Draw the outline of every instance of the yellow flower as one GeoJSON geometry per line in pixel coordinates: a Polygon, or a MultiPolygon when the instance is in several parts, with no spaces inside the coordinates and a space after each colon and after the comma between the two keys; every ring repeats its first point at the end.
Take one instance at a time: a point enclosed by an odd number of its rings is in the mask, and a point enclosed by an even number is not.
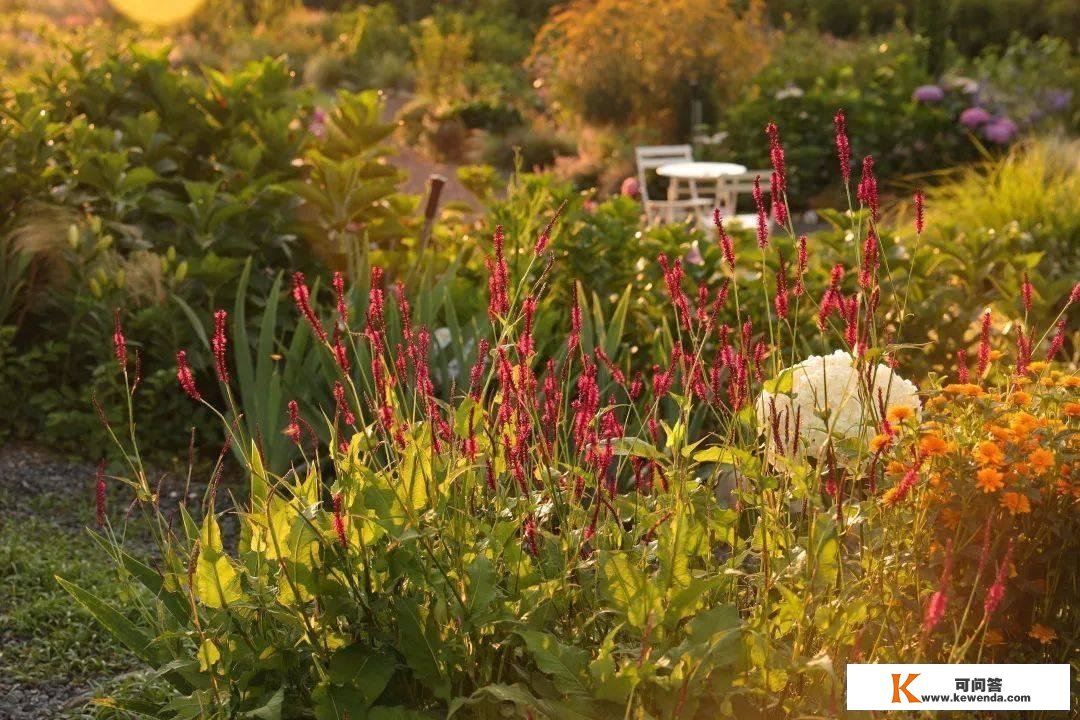
{"type": "Polygon", "coordinates": [[[1028,364],[1028,370],[1034,373],[1040,373],[1048,367],[1048,363],[1043,361],[1035,361],[1028,364]]]}
{"type": "Polygon", "coordinates": [[[1049,644],[1057,638],[1056,632],[1052,629],[1036,623],[1031,629],[1028,634],[1029,637],[1036,639],[1043,645],[1049,644]]]}
{"type": "Polygon", "coordinates": [[[977,473],[977,486],[985,493],[991,493],[997,491],[1004,485],[1002,473],[991,467],[979,469],[977,473]]]}
{"type": "Polygon", "coordinates": [[[1010,396],[1010,402],[1019,406],[1028,406],[1031,402],[1032,397],[1028,392],[1018,390],[1013,392],[1010,396]]]}
{"type": "Polygon", "coordinates": [[[947,385],[943,388],[944,392],[952,394],[962,395],[970,397],[981,397],[986,393],[979,385],[968,383],[962,384],[951,384],[947,385]]]}
{"type": "Polygon", "coordinates": [[[1026,514],[1031,512],[1030,502],[1026,496],[1017,492],[1007,492],[1002,495],[1000,505],[1009,511],[1010,515],[1026,514]]]}
{"type": "Polygon", "coordinates": [[[879,434],[870,440],[869,447],[871,451],[876,453],[881,451],[889,446],[892,440],[892,436],[885,434],[879,434]]]}
{"type": "Polygon", "coordinates": [[[1004,454],[1001,448],[993,442],[989,441],[985,441],[978,444],[971,454],[978,464],[985,465],[997,466],[1002,464],[1004,460],[1004,454]]]}
{"type": "Polygon", "coordinates": [[[1033,451],[1028,459],[1031,465],[1037,473],[1041,473],[1053,468],[1055,463],[1055,454],[1051,451],[1041,448],[1033,451]]]}
{"type": "Polygon", "coordinates": [[[936,434],[928,434],[919,439],[919,450],[922,455],[931,456],[944,454],[949,448],[949,444],[936,434]]]}
{"type": "Polygon", "coordinates": [[[989,357],[991,361],[996,361],[1003,357],[1004,353],[1000,350],[991,350],[989,357]]]}
{"type": "Polygon", "coordinates": [[[908,406],[895,406],[888,409],[887,414],[888,420],[893,423],[900,424],[906,420],[914,417],[914,410],[908,406]]]}

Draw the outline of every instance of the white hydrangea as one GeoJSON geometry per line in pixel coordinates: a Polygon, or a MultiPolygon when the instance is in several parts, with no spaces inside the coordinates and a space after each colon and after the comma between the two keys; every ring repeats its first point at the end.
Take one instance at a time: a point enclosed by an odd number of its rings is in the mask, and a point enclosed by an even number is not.
{"type": "Polygon", "coordinates": [[[774,462],[778,449],[782,454],[805,453],[812,457],[819,457],[829,438],[861,438],[866,441],[876,433],[881,420],[879,408],[883,400],[886,411],[895,407],[909,407],[921,419],[921,407],[916,386],[883,364],[862,369],[863,378],[849,352],[838,350],[827,356],[812,356],[785,371],[781,377],[790,372],[790,390],[786,386],[786,379],[777,392],[762,391],[756,404],[759,431],[766,436],[769,459],[774,462]],[[778,448],[772,427],[775,416],[782,447],[778,448]],[[796,447],[793,435],[798,425],[798,443],[796,447]]]}

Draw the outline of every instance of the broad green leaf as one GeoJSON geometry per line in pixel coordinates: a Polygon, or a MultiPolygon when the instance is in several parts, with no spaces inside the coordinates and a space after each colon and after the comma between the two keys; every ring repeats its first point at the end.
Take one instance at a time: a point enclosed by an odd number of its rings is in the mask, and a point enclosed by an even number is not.
{"type": "Polygon", "coordinates": [[[664,458],[662,453],[650,443],[640,438],[634,437],[620,437],[607,441],[613,444],[613,451],[615,455],[621,455],[641,457],[657,460],[664,458]]]}
{"type": "Polygon", "coordinates": [[[648,581],[643,572],[632,563],[628,553],[603,553],[600,560],[603,588],[617,609],[626,615],[628,623],[632,626],[641,629],[646,626],[650,614],[660,610],[658,593],[654,585],[648,581]]]}
{"type": "Polygon", "coordinates": [[[259,720],[281,720],[284,698],[284,687],[277,690],[263,705],[253,710],[241,714],[241,717],[259,720]]]}
{"type": "Polygon", "coordinates": [[[329,677],[333,684],[351,686],[359,691],[365,704],[369,706],[374,703],[383,692],[395,671],[395,662],[393,657],[386,653],[374,651],[368,646],[356,644],[345,647],[334,653],[329,662],[329,677]]]}
{"type": "Polygon", "coordinates": [[[156,667],[161,660],[151,646],[152,639],[137,628],[124,615],[95,595],[57,576],[57,581],[78,603],[84,607],[115,637],[142,659],[156,667]]]}
{"type": "Polygon", "coordinates": [[[214,664],[220,660],[221,654],[214,642],[209,637],[201,643],[197,654],[200,670],[205,673],[212,671],[214,664]]]}
{"type": "Polygon", "coordinates": [[[549,634],[530,630],[522,630],[517,633],[524,639],[527,647],[541,671],[553,677],[556,686],[564,693],[583,693],[586,689],[582,681],[588,661],[588,653],[584,650],[563,644],[549,634]]]}
{"type": "Polygon", "coordinates": [[[449,699],[451,689],[449,680],[444,673],[440,664],[437,651],[438,639],[429,636],[424,616],[416,602],[410,599],[398,598],[394,604],[400,635],[399,649],[419,681],[428,686],[437,697],[449,699]]]}

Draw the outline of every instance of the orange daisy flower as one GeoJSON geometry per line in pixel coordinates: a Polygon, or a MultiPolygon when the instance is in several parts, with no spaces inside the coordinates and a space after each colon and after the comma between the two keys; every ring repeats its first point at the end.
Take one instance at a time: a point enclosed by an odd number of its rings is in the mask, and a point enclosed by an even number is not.
{"type": "Polygon", "coordinates": [[[1034,361],[1028,364],[1028,370],[1033,373],[1040,373],[1048,367],[1048,363],[1044,361],[1034,361]]]}
{"type": "Polygon", "coordinates": [[[1034,624],[1028,634],[1028,636],[1037,640],[1044,645],[1048,644],[1058,638],[1055,631],[1040,624],[1034,624]]]}
{"type": "Polygon", "coordinates": [[[1027,514],[1031,512],[1030,503],[1026,495],[1016,492],[1007,492],[1002,495],[1000,505],[1009,511],[1010,515],[1027,514]]]}
{"type": "Polygon", "coordinates": [[[1068,389],[1072,389],[1080,387],[1080,376],[1074,375],[1070,375],[1063,378],[1060,382],[1061,386],[1068,389]]]}
{"type": "Polygon", "coordinates": [[[915,414],[913,408],[906,406],[896,406],[888,409],[887,414],[887,418],[891,423],[900,424],[906,420],[914,417],[915,414]]]}
{"type": "Polygon", "coordinates": [[[875,453],[883,450],[891,444],[893,437],[886,434],[878,434],[869,441],[869,449],[875,453]]]}
{"type": "Polygon", "coordinates": [[[1002,473],[991,467],[979,469],[976,475],[977,479],[976,484],[985,493],[990,493],[995,492],[1000,489],[1004,485],[1002,473]]]}
{"type": "Polygon", "coordinates": [[[1065,402],[1063,409],[1065,414],[1072,417],[1080,416],[1080,402],[1065,402]]]}
{"type": "Polygon", "coordinates": [[[983,441],[978,444],[971,454],[978,464],[996,466],[1001,465],[1004,461],[1004,454],[1002,450],[996,443],[989,441],[983,441]]]}
{"type": "Polygon", "coordinates": [[[1041,473],[1053,468],[1055,463],[1055,454],[1051,451],[1047,450],[1043,448],[1039,448],[1032,452],[1029,458],[1030,465],[1036,472],[1041,473]]]}
{"type": "Polygon", "coordinates": [[[929,434],[921,437],[919,441],[919,450],[922,455],[928,456],[941,455],[948,451],[949,447],[948,443],[940,437],[934,434],[929,434]]]}
{"type": "Polygon", "coordinates": [[[989,647],[998,646],[1004,644],[1004,639],[1002,633],[996,629],[990,629],[986,631],[984,638],[984,646],[989,647]]]}
{"type": "Polygon", "coordinates": [[[1029,406],[1033,397],[1027,392],[1018,390],[1013,392],[1010,396],[1010,402],[1019,406],[1029,406]]]}
{"type": "Polygon", "coordinates": [[[948,384],[943,388],[944,392],[951,394],[961,395],[969,397],[981,397],[986,394],[982,387],[976,384],[968,383],[958,384],[948,384]]]}

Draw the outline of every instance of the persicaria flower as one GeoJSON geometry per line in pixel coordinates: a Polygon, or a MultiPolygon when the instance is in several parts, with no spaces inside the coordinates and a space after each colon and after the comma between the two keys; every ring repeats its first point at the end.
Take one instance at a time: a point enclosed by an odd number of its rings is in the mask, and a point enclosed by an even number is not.
{"type": "Polygon", "coordinates": [[[344,387],[339,379],[335,384],[333,392],[338,410],[341,414],[343,421],[348,425],[355,425],[356,419],[349,406],[346,396],[344,387]]]}
{"type": "Polygon", "coordinates": [[[332,505],[333,509],[332,522],[338,541],[342,547],[348,547],[348,541],[342,509],[343,501],[343,497],[341,493],[335,493],[332,497],[332,505]]]}
{"type": "Polygon", "coordinates": [[[996,575],[994,580],[988,589],[984,604],[984,615],[987,622],[999,606],[1004,597],[1006,578],[1007,580],[1013,549],[1013,540],[1010,538],[1005,555],[998,566],[996,575]]]}
{"type": "Polygon", "coordinates": [[[978,374],[981,379],[990,365],[990,344],[991,314],[989,308],[983,312],[981,322],[979,351],[978,356],[978,374]]]}
{"type": "Polygon", "coordinates": [[[801,297],[805,292],[804,278],[808,265],[807,237],[806,234],[799,236],[797,250],[797,264],[796,279],[794,287],[794,292],[797,297],[801,297]]]}
{"type": "Polygon", "coordinates": [[[755,204],[757,215],[757,243],[759,248],[764,249],[768,243],[768,218],[766,213],[760,181],[760,175],[755,176],[753,187],[753,197],[755,204]]]}
{"type": "Polygon", "coordinates": [[[99,464],[96,475],[95,484],[96,514],[97,526],[100,528],[105,525],[106,515],[106,486],[104,473],[106,460],[102,459],[99,464]]]}
{"type": "Polygon", "coordinates": [[[323,328],[310,303],[310,292],[306,284],[304,274],[296,271],[293,275],[293,281],[294,285],[292,293],[294,302],[301,313],[307,320],[320,341],[327,342],[327,336],[323,328]]]}
{"type": "Polygon", "coordinates": [[[115,319],[113,339],[115,357],[121,369],[126,370],[127,359],[126,348],[126,341],[123,334],[120,318],[120,311],[118,308],[115,313],[115,319]]]}
{"type": "Polygon", "coordinates": [[[850,162],[851,160],[851,151],[846,129],[846,120],[843,110],[838,110],[834,117],[834,122],[835,136],[834,140],[836,148],[842,176],[845,185],[850,182],[851,170],[850,162]]]}
{"type": "Polygon", "coordinates": [[[333,274],[332,285],[335,293],[337,306],[338,320],[339,325],[342,330],[347,328],[349,316],[347,304],[345,298],[345,293],[344,276],[339,270],[333,274]]]}
{"type": "Polygon", "coordinates": [[[227,311],[220,309],[214,313],[215,330],[211,342],[211,347],[215,360],[215,367],[218,377],[222,383],[228,384],[230,380],[226,359],[227,341],[225,326],[227,318],[227,311]]]}
{"type": "Polygon", "coordinates": [[[876,223],[879,216],[879,201],[877,181],[873,170],[874,162],[873,157],[869,155],[863,158],[862,169],[862,175],[857,188],[857,199],[867,208],[871,211],[872,220],[876,223]]]}
{"type": "Polygon", "coordinates": [[[732,239],[727,233],[723,225],[723,220],[720,212],[718,208],[714,208],[713,215],[713,221],[717,230],[718,236],[725,262],[733,272],[735,268],[735,261],[734,244],[732,239]]]}
{"type": "Polygon", "coordinates": [[[918,235],[922,235],[924,228],[924,208],[925,198],[922,190],[918,189],[914,194],[913,199],[915,218],[915,227],[918,235]]]}
{"type": "Polygon", "coordinates": [[[1027,273],[1025,271],[1023,278],[1021,289],[1022,304],[1026,312],[1031,313],[1032,301],[1033,288],[1027,273]]]}
{"type": "Polygon", "coordinates": [[[301,438],[301,431],[299,423],[299,414],[298,405],[295,400],[290,400],[287,406],[287,410],[289,418],[289,423],[285,431],[285,435],[289,437],[293,443],[299,445],[301,438]]]}
{"type": "Polygon", "coordinates": [[[876,235],[872,228],[868,230],[864,243],[862,255],[862,263],[859,275],[859,285],[864,288],[869,288],[876,276],[879,259],[878,260],[879,251],[878,240],[876,235]]]}
{"type": "Polygon", "coordinates": [[[1065,321],[1062,317],[1057,323],[1054,335],[1052,337],[1046,353],[1046,362],[1052,361],[1056,355],[1060,352],[1064,345],[1065,337],[1065,321]]]}
{"type": "Polygon", "coordinates": [[[177,378],[181,387],[188,396],[195,401],[199,403],[202,399],[201,395],[197,389],[192,372],[187,362],[186,353],[185,349],[177,352],[177,378]]]}

